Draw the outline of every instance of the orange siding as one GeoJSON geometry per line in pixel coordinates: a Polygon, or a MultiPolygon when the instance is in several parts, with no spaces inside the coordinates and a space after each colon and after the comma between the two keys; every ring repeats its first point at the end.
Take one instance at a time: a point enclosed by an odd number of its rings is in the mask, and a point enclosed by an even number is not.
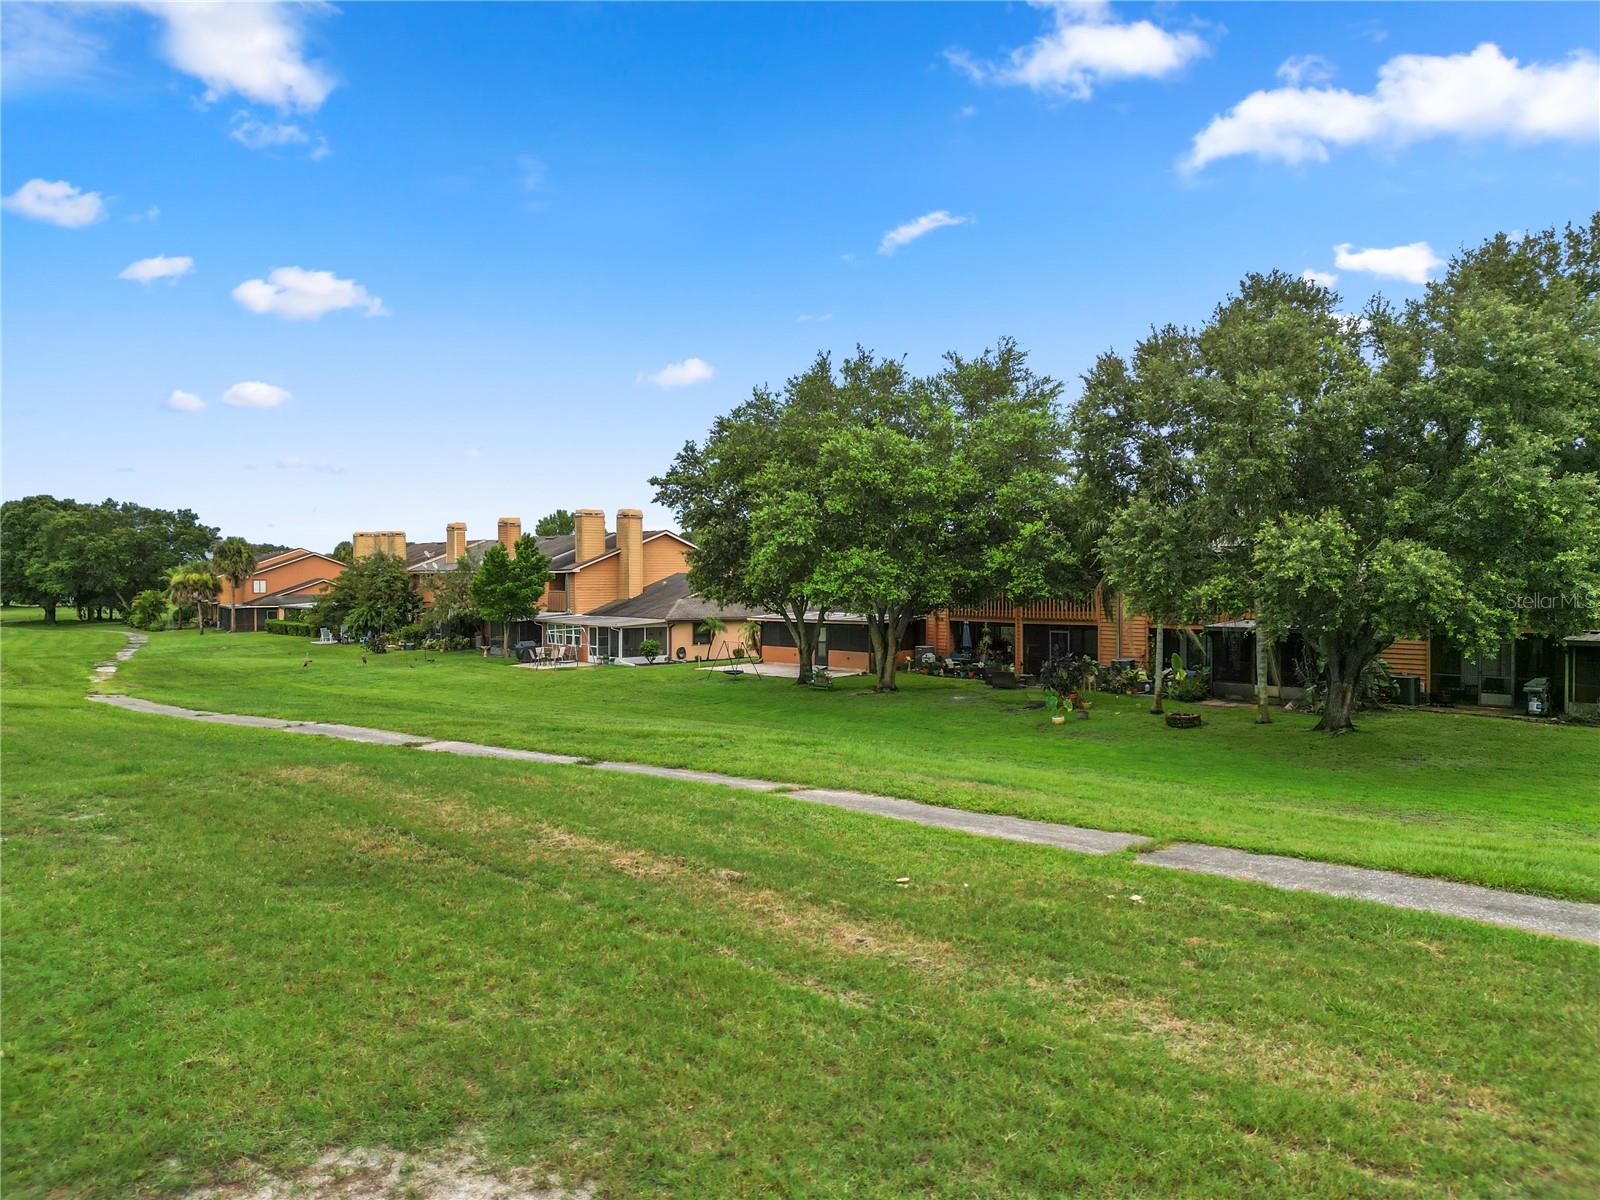
{"type": "Polygon", "coordinates": [[[573,582],[570,599],[572,612],[583,613],[621,598],[620,555],[614,555],[609,558],[596,561],[591,565],[572,573],[573,582]]]}
{"type": "Polygon", "coordinates": [[[648,586],[672,575],[687,571],[687,545],[672,535],[662,535],[646,541],[643,546],[644,574],[644,586],[648,586]]]}
{"type": "Polygon", "coordinates": [[[1424,691],[1431,691],[1431,655],[1429,642],[1421,639],[1404,639],[1395,641],[1380,655],[1393,674],[1418,675],[1422,677],[1424,691]]]}
{"type": "Polygon", "coordinates": [[[259,570],[237,591],[229,580],[222,580],[222,590],[218,598],[220,605],[246,604],[258,596],[276,592],[320,578],[336,578],[344,569],[343,564],[317,555],[309,555],[277,566],[269,565],[259,570]],[[253,580],[263,580],[266,586],[263,592],[255,592],[252,587],[253,580]]]}
{"type": "MultiPolygon", "coordinates": [[[[846,670],[867,673],[871,672],[870,655],[866,652],[838,651],[830,651],[828,658],[828,669],[836,671],[846,670]]],[[[798,664],[798,650],[794,647],[762,646],[761,662],[794,665],[798,664]]],[[[903,652],[899,657],[904,658],[903,652]]]]}

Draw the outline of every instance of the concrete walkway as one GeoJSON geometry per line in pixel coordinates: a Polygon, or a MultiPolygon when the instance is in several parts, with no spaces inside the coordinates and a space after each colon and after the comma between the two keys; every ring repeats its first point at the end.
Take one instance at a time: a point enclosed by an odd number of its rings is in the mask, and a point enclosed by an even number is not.
{"type": "MultiPolygon", "coordinates": [[[[755,662],[740,664],[726,664],[696,668],[704,672],[725,673],[739,675],[748,674],[766,678],[799,680],[799,664],[755,662]]],[[[862,671],[830,668],[828,674],[833,680],[861,675],[862,671]]]]}
{"type": "MultiPolygon", "coordinates": [[[[574,756],[448,740],[359,726],[208,712],[117,694],[90,692],[88,700],[129,711],[196,721],[269,729],[367,744],[412,748],[429,752],[589,768],[784,795],[791,799],[981,836],[1050,846],[1078,853],[1110,855],[1150,844],[1149,837],[1008,816],[980,813],[856,791],[820,788],[649,764],[597,761],[574,756]]],[[[1188,843],[1179,843],[1135,855],[1136,863],[1256,882],[1287,890],[1305,891],[1473,920],[1600,945],[1600,905],[1565,901],[1383,871],[1188,843]]],[[[114,659],[94,666],[95,680],[107,680],[148,638],[135,633],[114,659]]]]}

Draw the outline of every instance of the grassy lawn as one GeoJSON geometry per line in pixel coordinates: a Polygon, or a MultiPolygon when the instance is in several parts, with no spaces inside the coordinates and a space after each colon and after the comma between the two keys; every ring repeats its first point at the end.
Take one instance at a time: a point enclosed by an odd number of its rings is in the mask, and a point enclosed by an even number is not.
{"type": "MultiPolygon", "coordinates": [[[[331,1147],[392,1146],[424,1153],[472,1138],[493,1161],[540,1164],[611,1196],[1586,1196],[1600,1187],[1595,949],[1453,920],[940,832],[728,789],[347,744],[122,713],[83,702],[89,664],[123,643],[113,628],[7,624],[3,634],[5,961],[4,1063],[5,1195],[31,1198],[169,1192],[261,1164],[289,1170],[331,1147]]],[[[541,677],[463,662],[423,674],[389,661],[364,674],[319,653],[315,685],[286,669],[266,708],[342,693],[340,716],[408,727],[497,697],[531,744],[544,702],[594,687],[618,709],[594,737],[628,746],[623,726],[705,692],[734,762],[763,726],[738,705],[821,732],[860,720],[994,722],[1023,745],[1046,740],[1031,717],[932,687],[888,703],[639,671],[541,677]]],[[[150,659],[167,695],[186,665],[216,707],[250,707],[238,669],[272,680],[274,639],[206,639],[204,649],[160,638],[150,659]]],[[[1117,748],[1074,732],[1063,744],[1117,748]]],[[[550,744],[578,736],[563,720],[550,744]]]]}
{"type": "Polygon", "coordinates": [[[847,679],[826,693],[748,676],[733,680],[684,667],[536,672],[464,655],[372,655],[364,666],[353,647],[317,647],[306,669],[304,641],[267,635],[207,636],[178,632],[159,635],[125,668],[117,683],[142,696],[201,708],[374,725],[419,734],[871,790],[953,806],[1384,868],[1572,899],[1600,901],[1600,735],[1590,729],[1405,711],[1367,716],[1356,736],[1332,739],[1309,732],[1314,719],[1287,713],[1261,728],[1246,707],[1206,709],[1207,726],[1197,731],[1170,731],[1133,697],[1102,697],[1089,720],[1051,726],[1035,692],[998,692],[978,684],[906,675],[901,695],[875,696],[867,679],[847,679]]]}

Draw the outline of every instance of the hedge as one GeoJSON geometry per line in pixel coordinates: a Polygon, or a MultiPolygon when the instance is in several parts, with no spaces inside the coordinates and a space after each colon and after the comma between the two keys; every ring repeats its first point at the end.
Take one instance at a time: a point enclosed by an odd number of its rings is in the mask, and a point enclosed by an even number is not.
{"type": "Polygon", "coordinates": [[[282,620],[269,620],[264,623],[264,632],[310,638],[316,636],[316,630],[309,624],[300,621],[282,620]]]}

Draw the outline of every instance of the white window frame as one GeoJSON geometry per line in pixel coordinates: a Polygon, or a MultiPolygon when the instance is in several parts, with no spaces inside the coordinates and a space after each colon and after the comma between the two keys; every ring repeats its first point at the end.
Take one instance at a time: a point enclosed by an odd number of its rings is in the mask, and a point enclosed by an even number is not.
{"type": "Polygon", "coordinates": [[[255,594],[266,594],[267,590],[267,581],[260,579],[254,579],[252,582],[252,592],[255,594]]]}
{"type": "Polygon", "coordinates": [[[545,627],[543,640],[546,645],[554,645],[578,647],[583,644],[584,627],[578,625],[558,624],[550,624],[545,627]]]}

